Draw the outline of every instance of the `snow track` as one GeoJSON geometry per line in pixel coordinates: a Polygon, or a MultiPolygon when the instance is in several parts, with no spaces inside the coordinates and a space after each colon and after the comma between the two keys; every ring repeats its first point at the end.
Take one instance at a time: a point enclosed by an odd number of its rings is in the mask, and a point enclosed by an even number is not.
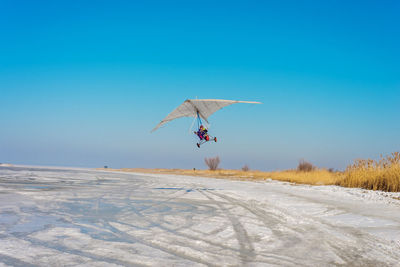
{"type": "Polygon", "coordinates": [[[366,191],[359,189],[349,189],[332,186],[297,186],[274,181],[252,182],[168,175],[122,173],[74,169],[19,167],[0,167],[0,264],[15,266],[223,266],[263,266],[334,265],[371,266],[400,266],[400,207],[399,194],[366,191]]]}

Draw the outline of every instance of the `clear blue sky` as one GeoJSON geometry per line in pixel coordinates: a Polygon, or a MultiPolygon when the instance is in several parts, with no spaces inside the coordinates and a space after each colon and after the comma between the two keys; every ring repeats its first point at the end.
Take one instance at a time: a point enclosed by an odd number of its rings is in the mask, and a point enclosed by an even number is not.
{"type": "Polygon", "coordinates": [[[400,149],[400,1],[117,1],[3,1],[0,6],[0,162],[41,165],[135,167],[204,168],[203,158],[220,155],[222,168],[240,168],[246,163],[253,169],[269,170],[296,167],[298,160],[304,158],[321,167],[343,168],[355,158],[372,158],[400,149]],[[228,107],[210,117],[212,133],[219,137],[220,143],[206,145],[199,150],[195,145],[196,139],[188,133],[191,119],[179,119],[150,135],[150,130],[185,99],[199,97],[262,101],[263,105],[236,105],[228,107]]]}

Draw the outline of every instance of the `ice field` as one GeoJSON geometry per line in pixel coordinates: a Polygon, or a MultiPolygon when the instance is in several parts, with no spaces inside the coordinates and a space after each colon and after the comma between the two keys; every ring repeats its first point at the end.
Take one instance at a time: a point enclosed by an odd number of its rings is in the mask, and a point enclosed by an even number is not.
{"type": "Polygon", "coordinates": [[[400,194],[370,191],[329,186],[296,185],[268,180],[256,182],[169,175],[110,172],[81,169],[30,167],[0,167],[0,266],[272,266],[279,265],[288,266],[311,265],[315,266],[338,265],[367,266],[400,266],[400,194]]]}

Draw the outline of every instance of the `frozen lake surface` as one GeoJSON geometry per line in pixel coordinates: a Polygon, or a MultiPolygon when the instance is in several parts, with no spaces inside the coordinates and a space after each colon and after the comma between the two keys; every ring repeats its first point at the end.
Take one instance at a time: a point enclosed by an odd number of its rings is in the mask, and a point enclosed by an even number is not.
{"type": "Polygon", "coordinates": [[[0,167],[0,266],[209,266],[260,266],[281,265],[288,266],[311,265],[400,266],[400,207],[399,194],[369,191],[328,186],[293,185],[274,181],[251,182],[169,175],[123,173],[76,169],[25,167],[0,167]]]}

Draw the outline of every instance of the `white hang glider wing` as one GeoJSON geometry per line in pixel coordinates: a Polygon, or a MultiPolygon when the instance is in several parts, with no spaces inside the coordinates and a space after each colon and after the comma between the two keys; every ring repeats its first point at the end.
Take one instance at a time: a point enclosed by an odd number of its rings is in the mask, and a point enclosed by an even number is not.
{"type": "Polygon", "coordinates": [[[196,117],[198,116],[205,120],[208,124],[208,117],[217,111],[224,107],[237,103],[261,104],[261,102],[245,101],[226,100],[218,99],[187,99],[179,106],[174,110],[155,127],[151,132],[156,130],[163,125],[168,122],[181,117],[196,117]]]}

